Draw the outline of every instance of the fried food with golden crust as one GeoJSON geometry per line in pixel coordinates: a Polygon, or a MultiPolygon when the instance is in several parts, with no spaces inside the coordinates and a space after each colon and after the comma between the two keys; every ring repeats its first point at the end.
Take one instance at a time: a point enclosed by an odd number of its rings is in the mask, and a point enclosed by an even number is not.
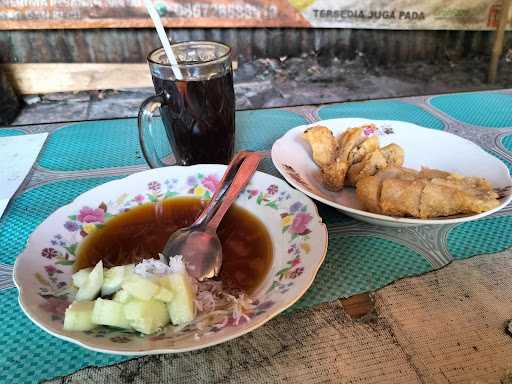
{"type": "Polygon", "coordinates": [[[380,148],[389,166],[402,166],[404,162],[404,151],[398,144],[392,143],[380,148]]]}
{"type": "Polygon", "coordinates": [[[380,202],[381,189],[383,180],[394,178],[398,178],[404,180],[415,180],[418,172],[411,169],[400,167],[389,167],[380,171],[374,176],[369,176],[361,178],[357,183],[356,194],[359,200],[362,204],[365,210],[376,213],[381,213],[380,202]]]}
{"type": "Polygon", "coordinates": [[[472,214],[484,212],[493,208],[499,205],[496,194],[492,191],[491,192],[476,188],[460,189],[449,184],[445,183],[439,183],[440,179],[432,179],[427,184],[423,193],[422,198],[419,217],[424,218],[444,216],[448,216],[458,214],[472,214]]]}
{"type": "Polygon", "coordinates": [[[498,195],[486,179],[478,177],[467,177],[436,169],[422,168],[419,172],[402,166],[404,162],[404,150],[394,142],[379,149],[379,140],[377,136],[365,137],[365,126],[347,129],[337,141],[328,127],[314,126],[304,131],[304,137],[311,146],[315,163],[320,167],[322,181],[325,187],[332,191],[341,191],[344,185],[356,186],[356,194],[364,209],[372,212],[401,217],[407,216],[426,219],[436,217],[483,212],[499,206],[498,195]]]}
{"type": "Polygon", "coordinates": [[[407,216],[418,217],[420,212],[420,206],[422,194],[425,187],[425,181],[421,180],[403,180],[396,178],[390,178],[382,181],[381,191],[379,200],[381,211],[384,214],[394,216],[407,216]]]}
{"type": "Polygon", "coordinates": [[[466,203],[467,197],[464,192],[445,186],[433,183],[428,180],[423,192],[420,207],[420,211],[417,217],[426,218],[455,215],[453,214],[474,213],[466,203]]]}
{"type": "Polygon", "coordinates": [[[440,170],[428,168],[426,167],[422,167],[419,173],[419,177],[422,178],[430,179],[435,178],[445,178],[451,175],[453,175],[448,172],[440,170]]]}
{"type": "Polygon", "coordinates": [[[339,139],[338,144],[339,151],[338,156],[343,160],[348,161],[350,152],[359,145],[365,140],[364,131],[362,127],[358,127],[354,128],[350,128],[345,131],[339,139]]]}
{"type": "Polygon", "coordinates": [[[382,181],[379,177],[373,176],[369,176],[361,179],[357,184],[356,191],[356,195],[359,201],[362,205],[364,210],[375,213],[381,213],[380,204],[380,196],[382,181]]]}
{"type": "MultiPolygon", "coordinates": [[[[446,178],[435,178],[430,180],[429,187],[422,202],[421,214],[426,217],[445,216],[444,212],[459,210],[457,213],[478,213],[487,211],[499,205],[498,195],[492,188],[488,181],[482,178],[476,177],[463,177],[459,175],[453,176],[451,175],[446,178]],[[448,193],[453,194],[448,199],[448,193]],[[448,200],[443,204],[442,199],[448,200]],[[456,204],[460,199],[460,205],[456,204]]],[[[455,214],[450,212],[448,215],[455,214]]]]}
{"type": "Polygon", "coordinates": [[[499,205],[498,196],[493,190],[487,180],[477,177],[467,177],[436,170],[423,170],[419,172],[399,167],[390,167],[375,174],[361,179],[357,184],[356,194],[365,209],[372,212],[401,217],[410,216],[424,219],[462,214],[469,214],[480,213],[492,209],[499,205]],[[445,177],[432,177],[445,175],[445,177]]]}
{"type": "Polygon", "coordinates": [[[376,149],[376,150],[372,152],[365,155],[361,161],[350,166],[349,171],[348,169],[346,184],[351,186],[355,186],[360,179],[367,176],[375,175],[379,170],[384,169],[389,165],[380,149],[376,149]]]}
{"type": "Polygon", "coordinates": [[[346,173],[348,169],[348,163],[340,158],[338,158],[333,162],[326,166],[321,168],[321,175],[324,186],[328,189],[332,191],[339,191],[343,188],[345,179],[346,173]]]}
{"type": "Polygon", "coordinates": [[[379,140],[377,136],[372,136],[365,140],[358,146],[354,148],[348,157],[351,165],[347,174],[346,184],[350,186],[355,186],[358,181],[364,177],[373,175],[380,170],[390,166],[402,166],[404,161],[404,150],[398,145],[393,143],[379,149],[379,140]]]}
{"type": "Polygon", "coordinates": [[[351,164],[359,162],[364,158],[367,154],[379,149],[379,140],[378,136],[372,136],[362,141],[358,146],[354,147],[348,155],[347,161],[351,164]]]}
{"type": "Polygon", "coordinates": [[[465,177],[455,174],[448,174],[450,175],[444,178],[438,177],[430,179],[432,182],[438,184],[443,185],[460,190],[480,195],[484,197],[488,197],[497,198],[497,193],[493,190],[491,185],[486,179],[478,177],[465,177]]]}
{"type": "Polygon", "coordinates": [[[315,126],[307,129],[303,134],[303,136],[310,145],[313,153],[313,161],[320,167],[328,166],[330,164],[335,161],[337,155],[338,145],[334,136],[330,129],[324,126],[315,126]]]}

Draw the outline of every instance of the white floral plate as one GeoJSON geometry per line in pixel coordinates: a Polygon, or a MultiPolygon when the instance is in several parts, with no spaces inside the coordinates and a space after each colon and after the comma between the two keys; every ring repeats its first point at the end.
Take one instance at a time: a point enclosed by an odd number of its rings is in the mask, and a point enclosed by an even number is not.
{"type": "Polygon", "coordinates": [[[422,127],[408,122],[380,120],[371,120],[356,118],[342,118],[319,121],[314,124],[299,126],[289,131],[274,143],[272,150],[272,159],[276,167],[289,183],[311,197],[333,207],[354,218],[374,224],[388,226],[414,226],[428,224],[447,224],[464,222],[484,217],[505,207],[512,198],[510,189],[512,182],[508,169],[505,164],[472,142],[450,133],[422,127]],[[422,166],[440,169],[468,176],[481,176],[489,180],[502,196],[499,206],[482,214],[453,216],[435,219],[401,218],[367,212],[362,207],[356,196],[354,188],[348,187],[339,192],[330,192],[322,186],[319,169],[313,161],[310,146],[301,136],[305,129],[317,125],[327,126],[337,136],[349,128],[374,123],[378,129],[364,132],[368,135],[378,135],[382,146],[392,143],[397,143],[405,150],[405,166],[419,170],[422,166]]]}
{"type": "Polygon", "coordinates": [[[327,248],[327,231],[318,214],[315,204],[307,197],[278,178],[258,172],[237,200],[237,204],[247,209],[260,218],[267,228],[273,242],[273,261],[270,272],[262,284],[253,295],[255,305],[237,321],[233,320],[201,330],[188,327],[176,333],[169,327],[157,334],[143,337],[137,334],[102,327],[88,332],[71,332],[63,330],[63,314],[74,294],[71,286],[72,265],[78,247],[85,237],[111,217],[137,205],[179,195],[193,195],[208,199],[226,168],[222,165],[199,165],[190,167],[170,167],[150,170],[101,185],[77,197],[74,201],[51,214],[31,235],[24,251],[17,258],[14,270],[15,283],[18,288],[20,305],[28,317],[44,330],[57,337],[96,351],[128,355],[182,352],[211,346],[240,336],[260,326],[296,302],[310,286],[325,256],[327,248]]]}

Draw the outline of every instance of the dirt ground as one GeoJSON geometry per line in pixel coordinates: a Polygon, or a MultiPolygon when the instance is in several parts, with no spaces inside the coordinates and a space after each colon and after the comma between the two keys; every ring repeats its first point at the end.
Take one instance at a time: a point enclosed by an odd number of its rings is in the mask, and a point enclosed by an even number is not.
{"type": "MultiPolygon", "coordinates": [[[[452,60],[447,53],[445,59],[440,62],[431,63],[427,62],[397,63],[385,66],[377,64],[376,59],[360,53],[352,60],[341,60],[337,58],[326,58],[313,54],[296,57],[282,57],[278,59],[258,59],[251,62],[240,63],[235,75],[235,90],[238,109],[251,109],[337,102],[444,93],[448,92],[480,90],[496,88],[510,88],[512,84],[512,48],[506,52],[501,61],[497,84],[491,85],[486,82],[489,57],[477,57],[461,60],[452,60]]],[[[92,92],[68,93],[28,96],[24,98],[25,105],[14,124],[25,124],[136,116],[141,101],[153,93],[153,89],[136,89],[134,90],[100,90],[92,92]]]]}

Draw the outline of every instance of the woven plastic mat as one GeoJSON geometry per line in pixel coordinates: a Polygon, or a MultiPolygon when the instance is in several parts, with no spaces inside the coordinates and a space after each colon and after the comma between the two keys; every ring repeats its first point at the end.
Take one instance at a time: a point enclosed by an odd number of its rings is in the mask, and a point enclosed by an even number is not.
{"type": "MultiPolygon", "coordinates": [[[[17,196],[0,222],[0,295],[1,315],[0,342],[2,346],[0,357],[0,383],[23,382],[35,382],[68,374],[85,366],[110,364],[127,358],[92,352],[48,335],[36,326],[22,313],[17,301],[17,292],[11,281],[12,266],[32,230],[57,208],[68,203],[81,193],[99,184],[124,176],[136,166],[144,165],[138,144],[135,118],[67,124],[51,130],[51,135],[38,161],[36,172],[39,182],[17,196]],[[111,176],[96,176],[107,169],[111,176]]],[[[500,251],[512,246],[512,218],[508,209],[488,218],[463,224],[399,229],[378,227],[355,221],[324,205],[318,204],[320,214],[327,226],[329,234],[328,254],[313,285],[292,309],[310,307],[316,304],[380,288],[402,277],[421,274],[443,266],[457,258],[466,258],[480,254],[500,251]]],[[[237,113],[237,148],[269,149],[274,141],[290,128],[311,122],[314,115],[322,119],[341,117],[357,117],[401,120],[436,129],[455,130],[463,128],[474,135],[470,138],[490,152],[507,161],[512,159],[509,149],[512,145],[512,119],[503,110],[512,111],[512,96],[504,93],[472,93],[423,98],[331,105],[317,108],[312,115],[311,108],[299,108],[292,110],[262,110],[237,113]],[[488,140],[489,133],[495,135],[496,140],[488,140]],[[482,105],[486,106],[486,112],[482,115],[482,105]]],[[[0,135],[30,133],[30,126],[18,129],[0,129],[0,135]]],[[[262,171],[278,175],[269,160],[263,163],[262,171]]]]}

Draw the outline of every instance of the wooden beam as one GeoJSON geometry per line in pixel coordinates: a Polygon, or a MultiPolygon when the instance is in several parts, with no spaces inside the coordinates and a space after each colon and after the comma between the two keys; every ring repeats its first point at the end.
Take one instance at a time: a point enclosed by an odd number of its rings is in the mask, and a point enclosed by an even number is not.
{"type": "MultiPolygon", "coordinates": [[[[152,87],[153,86],[147,63],[123,64],[89,63],[28,63],[26,64],[0,64],[0,70],[4,70],[8,75],[13,86],[20,95],[53,93],[58,92],[67,92],[108,89],[122,89],[152,87]]],[[[233,70],[237,69],[237,62],[233,62],[233,70]]]]}
{"type": "Polygon", "coordinates": [[[1,67],[8,73],[14,86],[19,94],[36,94],[104,89],[140,88],[152,86],[151,78],[147,64],[113,64],[91,63],[40,63],[36,64],[5,64],[1,67]]]}
{"type": "Polygon", "coordinates": [[[497,27],[496,32],[495,38],[493,46],[488,78],[489,83],[496,83],[497,71],[500,57],[502,53],[504,37],[507,24],[508,24],[510,11],[512,4],[512,0],[503,0],[500,14],[499,23],[497,27]]]}

